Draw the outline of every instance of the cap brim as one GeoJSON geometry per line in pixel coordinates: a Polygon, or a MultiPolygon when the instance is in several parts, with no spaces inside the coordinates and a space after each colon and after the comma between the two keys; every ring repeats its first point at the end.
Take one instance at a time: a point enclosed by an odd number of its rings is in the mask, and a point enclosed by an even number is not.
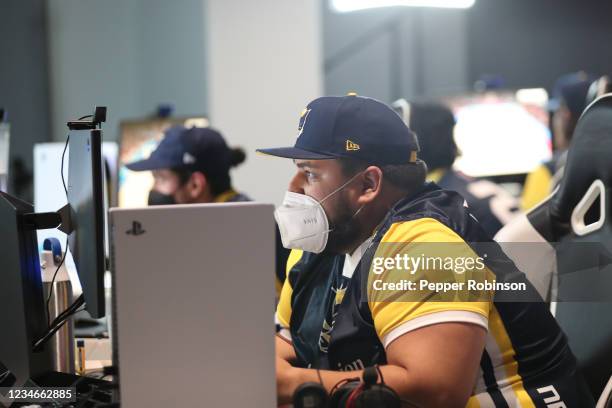
{"type": "Polygon", "coordinates": [[[158,160],[153,160],[149,159],[142,160],[126,164],[126,168],[132,171],[149,171],[156,170],[174,167],[165,163],[163,163],[158,160]]]}
{"type": "Polygon", "coordinates": [[[305,150],[300,148],[292,147],[287,147],[283,148],[257,149],[256,152],[263,154],[279,157],[285,158],[307,160],[314,160],[333,159],[337,158],[337,156],[305,150]]]}

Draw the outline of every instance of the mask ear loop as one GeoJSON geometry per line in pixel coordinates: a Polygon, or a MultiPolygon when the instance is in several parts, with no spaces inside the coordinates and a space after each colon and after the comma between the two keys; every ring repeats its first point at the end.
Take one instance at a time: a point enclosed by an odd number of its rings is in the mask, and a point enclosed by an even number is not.
{"type": "Polygon", "coordinates": [[[353,215],[351,218],[353,219],[354,218],[360,213],[365,206],[367,204],[363,204],[353,215]]]}
{"type": "Polygon", "coordinates": [[[345,187],[349,184],[356,178],[360,175],[363,174],[363,170],[362,172],[357,173],[352,177],[340,186],[320,200],[318,204],[321,204],[330,197],[345,187]]]}
{"type": "MultiPolygon", "coordinates": [[[[320,205],[329,197],[342,189],[352,182],[352,181],[360,175],[364,173],[364,171],[363,171],[356,174],[343,184],[335,190],[326,196],[320,201],[319,200],[319,205],[320,205]]],[[[367,204],[363,204],[351,217],[351,220],[355,218],[362,210],[365,206],[367,204]]],[[[334,228],[330,228],[325,232],[327,233],[331,232],[335,229],[334,228]]]]}

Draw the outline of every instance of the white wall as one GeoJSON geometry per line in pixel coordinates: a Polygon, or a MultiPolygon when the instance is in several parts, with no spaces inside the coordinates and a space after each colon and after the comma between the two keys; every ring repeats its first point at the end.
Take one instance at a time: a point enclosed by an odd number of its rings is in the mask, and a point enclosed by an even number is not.
{"type": "Polygon", "coordinates": [[[184,0],[173,2],[158,0],[48,0],[49,54],[51,77],[51,115],[54,140],[63,140],[66,134],[65,122],[78,115],[88,114],[95,104],[109,106],[109,120],[105,128],[105,140],[116,140],[119,121],[124,118],[140,117],[152,113],[159,103],[174,103],[178,115],[210,114],[213,125],[223,133],[230,144],[245,147],[248,161],[232,173],[235,187],[258,199],[279,202],[294,169],[289,161],[254,155],[255,148],[294,144],[299,113],[308,102],[322,93],[320,4],[316,1],[294,2],[267,0],[254,2],[237,0],[184,0]]]}
{"type": "Polygon", "coordinates": [[[202,114],[207,112],[206,98],[203,0],[184,0],[173,2],[158,0],[48,0],[49,61],[51,81],[51,115],[54,141],[64,139],[66,132],[65,121],[90,112],[95,104],[109,106],[108,122],[105,126],[105,140],[116,140],[118,124],[121,119],[139,117],[153,113],[159,103],[174,103],[178,115],[202,114]]]}
{"type": "Polygon", "coordinates": [[[231,143],[245,147],[248,153],[248,162],[234,171],[233,178],[234,185],[259,200],[270,202],[280,202],[295,168],[290,160],[280,159],[254,154],[255,148],[289,146],[295,143],[299,114],[309,101],[322,94],[320,22],[321,14],[319,1],[260,0],[256,1],[228,0],[209,0],[206,13],[208,18],[208,66],[209,102],[212,126],[219,128],[231,143]]]}

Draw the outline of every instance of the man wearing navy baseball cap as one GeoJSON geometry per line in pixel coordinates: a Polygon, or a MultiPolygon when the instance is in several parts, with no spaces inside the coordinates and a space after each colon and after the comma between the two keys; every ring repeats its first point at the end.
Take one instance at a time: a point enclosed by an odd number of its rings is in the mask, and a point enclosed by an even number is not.
{"type": "MultiPolygon", "coordinates": [[[[585,406],[576,389],[574,358],[559,327],[543,302],[497,303],[490,290],[457,292],[455,297],[445,298],[437,286],[420,286],[425,281],[459,285],[465,278],[495,276],[500,282],[510,278],[524,285],[530,297],[538,293],[499,248],[487,254],[469,243],[486,242],[494,246],[457,193],[443,190],[434,184],[425,182],[426,166],[418,157],[419,148],[416,136],[389,106],[376,100],[351,94],[343,97],[321,97],[309,103],[300,116],[295,146],[258,150],[264,154],[293,159],[297,169],[284,200],[275,212],[284,245],[292,250],[287,263],[287,275],[276,311],[278,334],[276,342],[277,389],[279,404],[293,403],[299,407],[321,387],[329,394],[336,385],[362,378],[365,367],[380,366],[378,380],[396,392],[395,405],[389,405],[388,393],[370,393],[368,398],[385,398],[386,402],[368,400],[371,406],[400,406],[400,400],[424,407],[456,407],[465,406],[496,407],[545,406],[544,397],[535,390],[543,384],[550,385],[567,406],[585,406]],[[429,269],[418,263],[440,254],[440,245],[448,245],[445,260],[458,254],[481,261],[482,268],[444,270],[440,265],[429,269]],[[404,269],[412,259],[412,270],[404,269]]],[[[370,387],[361,385],[349,398],[359,405],[361,391],[370,387]]]]}
{"type": "Polygon", "coordinates": [[[147,159],[127,164],[128,169],[134,171],[152,171],[155,181],[154,187],[149,196],[149,205],[166,204],[180,204],[237,201],[249,201],[246,195],[237,192],[232,188],[229,169],[240,164],[245,160],[245,154],[241,148],[229,148],[221,134],[212,128],[174,126],[165,131],[164,137],[156,149],[147,159]]]}

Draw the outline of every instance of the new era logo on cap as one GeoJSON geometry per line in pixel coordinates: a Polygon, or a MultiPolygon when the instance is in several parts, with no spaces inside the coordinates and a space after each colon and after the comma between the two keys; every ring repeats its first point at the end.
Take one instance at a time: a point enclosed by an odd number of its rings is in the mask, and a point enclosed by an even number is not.
{"type": "Polygon", "coordinates": [[[347,139],[346,142],[346,150],[349,151],[355,151],[360,149],[360,146],[352,141],[347,139]]]}
{"type": "Polygon", "coordinates": [[[310,160],[330,159],[346,157],[356,158],[374,164],[403,164],[417,161],[416,154],[419,149],[416,136],[393,109],[380,101],[351,94],[341,97],[323,97],[313,100],[301,113],[298,126],[298,137],[293,147],[264,149],[258,149],[257,152],[288,158],[310,160]]]}
{"type": "Polygon", "coordinates": [[[186,151],[183,155],[183,164],[187,165],[192,164],[196,162],[196,158],[194,156],[187,152],[186,151]]]}

